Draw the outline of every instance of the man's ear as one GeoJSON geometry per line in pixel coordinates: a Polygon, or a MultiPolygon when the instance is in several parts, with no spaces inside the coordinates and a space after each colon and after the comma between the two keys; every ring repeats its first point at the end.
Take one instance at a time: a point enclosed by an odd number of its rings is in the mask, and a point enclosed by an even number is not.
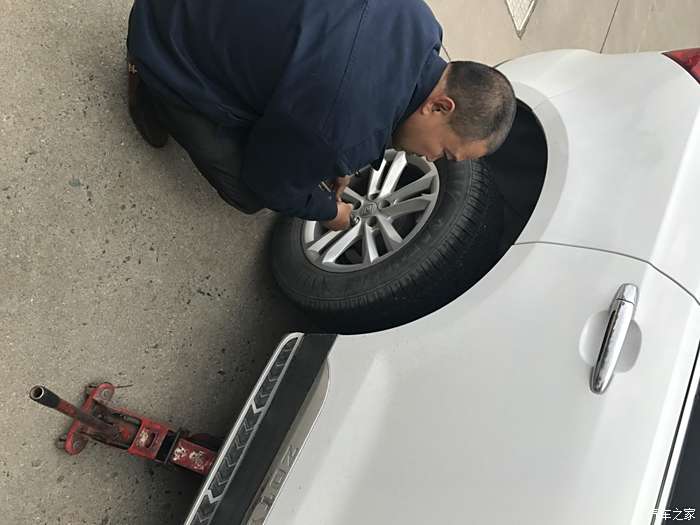
{"type": "Polygon", "coordinates": [[[456,106],[453,99],[446,95],[438,95],[432,97],[425,101],[418,111],[424,115],[429,115],[433,113],[438,112],[448,115],[452,113],[456,106]]]}
{"type": "Polygon", "coordinates": [[[446,95],[441,95],[437,97],[432,101],[433,103],[432,111],[442,112],[446,115],[451,114],[455,109],[456,105],[453,99],[446,95]]]}

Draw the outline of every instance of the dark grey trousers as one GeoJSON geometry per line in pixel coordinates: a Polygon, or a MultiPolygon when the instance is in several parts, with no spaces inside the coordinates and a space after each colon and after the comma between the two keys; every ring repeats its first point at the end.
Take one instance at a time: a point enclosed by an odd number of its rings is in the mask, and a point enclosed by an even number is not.
{"type": "Polygon", "coordinates": [[[169,133],[187,152],[196,167],[227,203],[246,214],[253,214],[264,207],[258,198],[240,178],[243,153],[248,133],[246,129],[228,128],[217,124],[190,108],[164,100],[160,97],[150,96],[153,107],[158,117],[169,133]]]}

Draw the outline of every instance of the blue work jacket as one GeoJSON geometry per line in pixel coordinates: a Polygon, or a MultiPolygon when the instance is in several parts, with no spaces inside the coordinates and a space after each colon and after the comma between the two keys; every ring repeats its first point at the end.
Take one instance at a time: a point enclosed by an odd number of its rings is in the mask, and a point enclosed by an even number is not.
{"type": "Polygon", "coordinates": [[[136,0],[129,21],[128,48],[145,83],[160,95],[182,101],[221,125],[250,128],[244,152],[241,176],[266,207],[300,218],[326,220],[336,216],[334,196],[319,187],[319,181],[356,172],[381,158],[395,128],[421,104],[437,84],[447,64],[439,55],[443,31],[424,0],[136,0]]]}

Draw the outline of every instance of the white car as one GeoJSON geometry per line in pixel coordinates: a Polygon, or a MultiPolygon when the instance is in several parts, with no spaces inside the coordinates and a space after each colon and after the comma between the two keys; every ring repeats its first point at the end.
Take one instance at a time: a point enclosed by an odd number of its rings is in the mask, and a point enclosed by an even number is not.
{"type": "Polygon", "coordinates": [[[348,195],[361,219],[354,233],[329,234],[314,223],[288,221],[278,230],[276,243],[295,270],[288,276],[275,269],[281,286],[301,305],[328,321],[342,316],[340,331],[383,330],[357,335],[288,335],[280,344],[230,433],[185,522],[189,524],[341,525],[398,524],[660,525],[663,520],[690,520],[696,517],[700,422],[691,417],[700,372],[697,367],[700,326],[700,49],[668,54],[603,55],[577,50],[545,52],[513,60],[498,67],[510,78],[521,103],[511,137],[494,156],[479,162],[430,164],[399,152],[387,152],[387,165],[379,173],[368,170],[348,195]],[[407,267],[419,284],[412,288],[400,270],[407,267]],[[406,225],[394,221],[412,215],[406,225]]]}

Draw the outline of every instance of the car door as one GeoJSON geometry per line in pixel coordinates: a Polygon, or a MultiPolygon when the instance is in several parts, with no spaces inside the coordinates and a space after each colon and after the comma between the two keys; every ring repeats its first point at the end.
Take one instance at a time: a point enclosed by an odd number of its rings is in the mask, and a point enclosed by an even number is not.
{"type": "Polygon", "coordinates": [[[328,357],[329,386],[323,406],[276,498],[265,524],[465,524],[646,524],[651,523],[697,353],[700,336],[700,307],[686,291],[646,263],[629,257],[587,249],[537,243],[513,247],[492,271],[467,293],[437,312],[408,325],[380,333],[338,338],[328,357]],[[591,378],[609,322],[611,305],[621,285],[631,283],[637,288],[636,308],[610,384],[602,394],[591,391],[591,378]]]}

